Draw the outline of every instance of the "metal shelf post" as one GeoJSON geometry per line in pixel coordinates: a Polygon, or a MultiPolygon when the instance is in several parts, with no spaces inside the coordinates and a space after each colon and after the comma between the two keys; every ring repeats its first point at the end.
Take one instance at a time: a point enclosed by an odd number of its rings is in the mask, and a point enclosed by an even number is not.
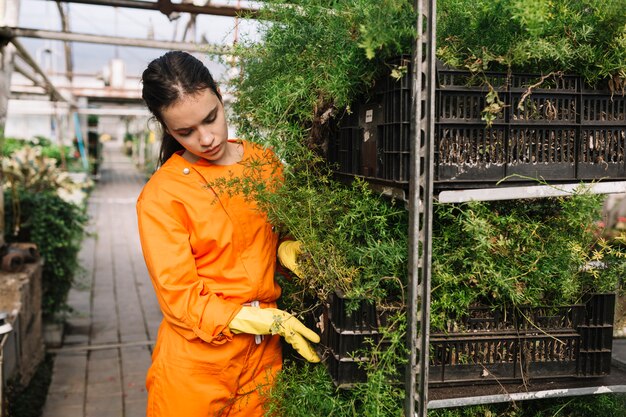
{"type": "Polygon", "coordinates": [[[429,344],[430,298],[433,202],[434,146],[435,70],[436,0],[416,0],[415,7],[417,14],[417,35],[412,58],[412,77],[413,81],[411,123],[411,169],[409,195],[410,222],[409,227],[409,271],[408,322],[407,335],[410,351],[405,384],[406,392],[405,417],[426,417],[428,400],[428,358],[429,344]]]}

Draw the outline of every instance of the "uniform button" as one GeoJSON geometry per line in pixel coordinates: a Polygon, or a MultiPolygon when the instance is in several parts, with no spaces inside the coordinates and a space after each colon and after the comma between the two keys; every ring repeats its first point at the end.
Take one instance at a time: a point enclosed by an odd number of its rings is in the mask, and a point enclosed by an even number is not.
{"type": "Polygon", "coordinates": [[[189,168],[184,168],[183,170],[183,174],[188,175],[190,172],[189,168]]]}

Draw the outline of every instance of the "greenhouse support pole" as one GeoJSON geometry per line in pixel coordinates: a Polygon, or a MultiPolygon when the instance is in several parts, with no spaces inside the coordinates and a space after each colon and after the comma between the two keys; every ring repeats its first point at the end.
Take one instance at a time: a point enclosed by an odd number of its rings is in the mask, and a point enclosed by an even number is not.
{"type": "MultiPolygon", "coordinates": [[[[14,67],[15,47],[9,43],[7,39],[0,37],[0,137],[3,143],[5,125],[6,125],[10,92],[11,80],[14,67]]],[[[19,15],[20,0],[0,0],[0,26],[13,25],[17,23],[19,15]]],[[[2,187],[3,179],[0,171],[0,247],[5,245],[4,200],[4,193],[2,187]]]]}
{"type": "Polygon", "coordinates": [[[89,172],[89,163],[87,153],[85,147],[85,142],[82,133],[82,129],[77,111],[74,111],[73,114],[74,118],[75,134],[79,151],[81,157],[83,168],[85,172],[89,172]]]}
{"type": "Polygon", "coordinates": [[[412,64],[411,165],[409,200],[410,219],[409,226],[409,275],[407,336],[410,350],[405,383],[406,392],[405,417],[427,417],[428,399],[428,383],[431,269],[433,202],[434,148],[435,64],[436,0],[416,0],[415,9],[417,13],[417,38],[413,49],[412,64]]]}

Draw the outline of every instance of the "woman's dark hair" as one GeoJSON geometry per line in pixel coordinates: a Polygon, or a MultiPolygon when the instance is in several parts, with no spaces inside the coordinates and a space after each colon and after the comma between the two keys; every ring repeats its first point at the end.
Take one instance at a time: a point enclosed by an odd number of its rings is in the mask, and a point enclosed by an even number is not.
{"type": "Polygon", "coordinates": [[[190,54],[182,51],[170,51],[152,61],[144,71],[142,75],[142,97],[148,108],[155,118],[162,125],[163,134],[159,156],[159,165],[163,164],[174,152],[184,149],[176,139],[167,132],[162,116],[162,111],[172,105],[184,96],[197,93],[208,88],[222,101],[218,88],[208,68],[199,60],[190,54]]]}

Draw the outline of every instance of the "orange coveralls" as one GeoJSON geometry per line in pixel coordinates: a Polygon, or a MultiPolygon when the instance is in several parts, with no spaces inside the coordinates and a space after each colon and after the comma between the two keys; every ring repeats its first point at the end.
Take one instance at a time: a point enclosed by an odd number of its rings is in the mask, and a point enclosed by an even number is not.
{"type": "Polygon", "coordinates": [[[145,186],[137,202],[138,223],[143,253],[164,318],[159,328],[158,335],[146,381],[148,392],[147,417],[241,416],[254,417],[263,415],[261,390],[270,386],[282,363],[282,357],[279,336],[265,336],[258,345],[254,335],[230,333],[228,325],[244,304],[259,301],[261,307],[275,307],[281,290],[274,280],[278,237],[265,215],[257,209],[253,201],[226,191],[218,193],[207,184],[221,177],[257,176],[264,180],[280,173],[280,165],[273,153],[249,142],[242,142],[244,147],[243,160],[238,164],[227,166],[213,165],[204,160],[189,164],[180,154],[175,154],[156,172],[145,186]],[[263,161],[262,173],[250,167],[259,165],[256,161],[263,161]]]}

